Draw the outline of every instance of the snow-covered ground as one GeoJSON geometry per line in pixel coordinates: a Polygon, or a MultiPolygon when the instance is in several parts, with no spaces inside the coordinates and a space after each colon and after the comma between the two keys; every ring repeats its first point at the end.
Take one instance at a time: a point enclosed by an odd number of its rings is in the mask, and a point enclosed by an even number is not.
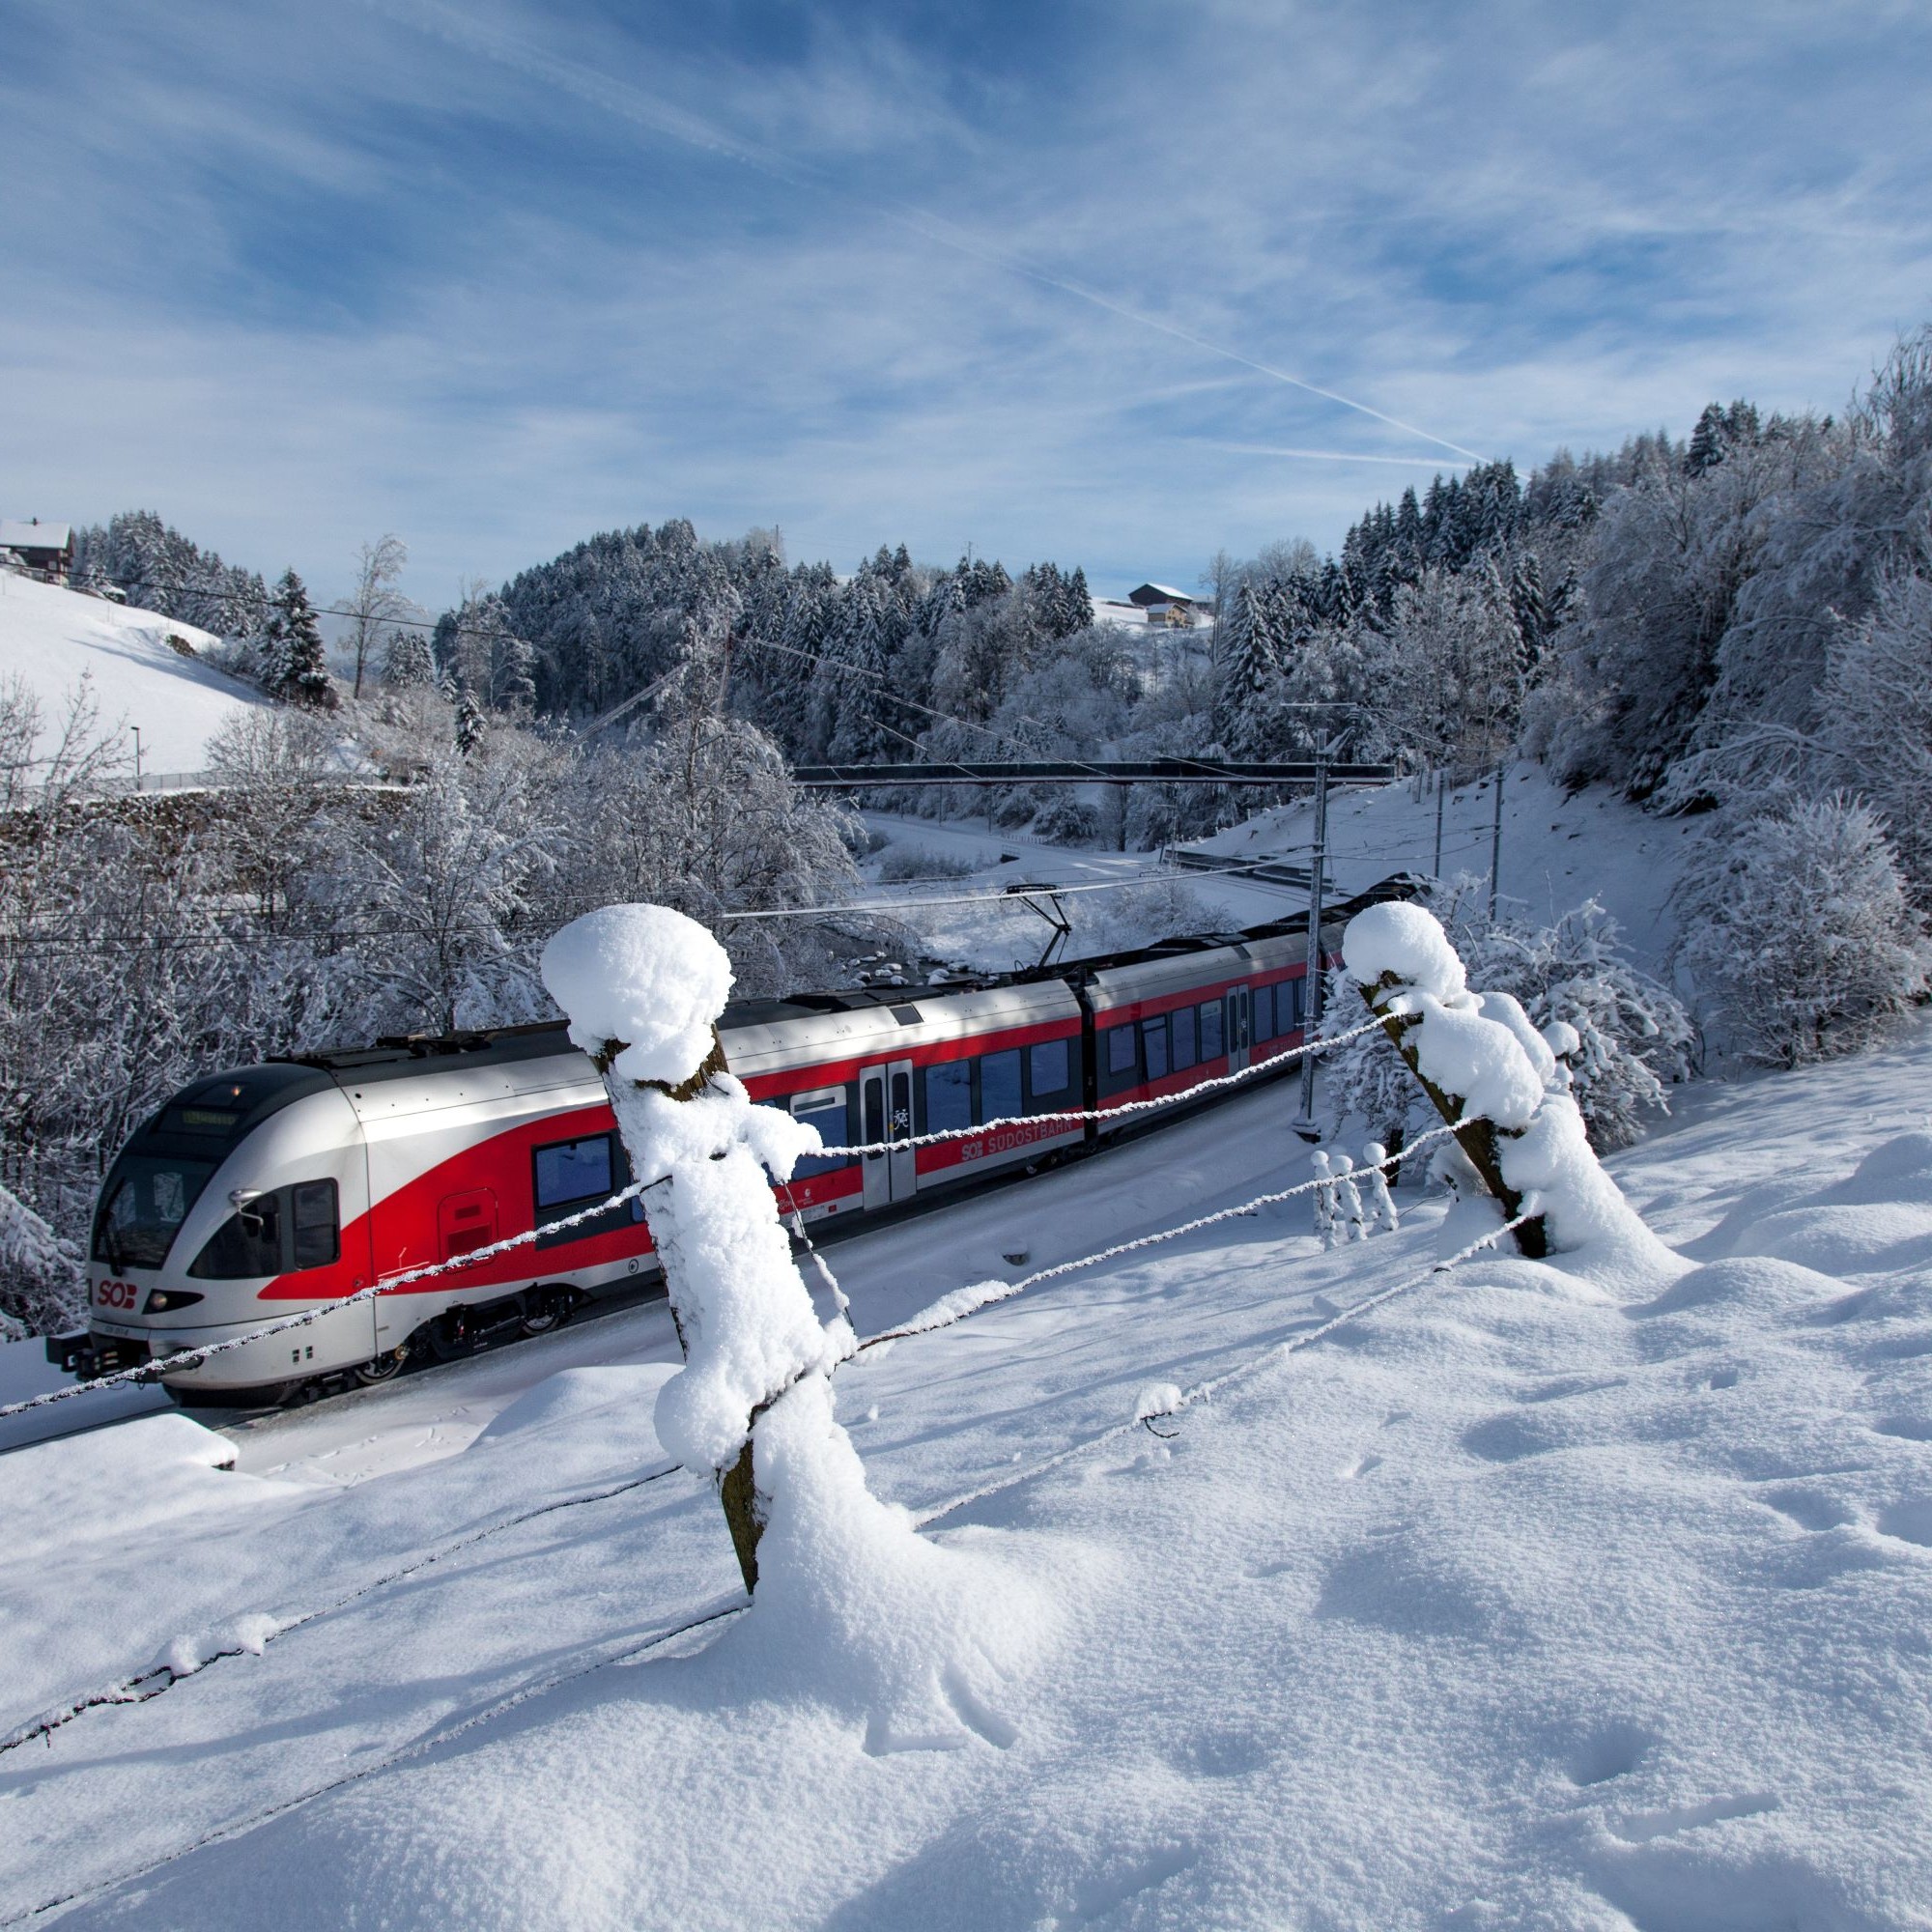
{"type": "Polygon", "coordinates": [[[198,652],[212,647],[217,639],[189,624],[10,574],[0,573],[0,678],[19,677],[40,700],[43,716],[41,750],[44,753],[83,675],[90,679],[103,732],[139,727],[145,773],[191,772],[205,767],[208,741],[227,719],[242,709],[269,702],[261,694],[167,643],[169,635],[182,637],[198,652]]]}
{"type": "MultiPolygon", "coordinates": [[[[737,1571],[715,1496],[661,1454],[649,1418],[676,1349],[660,1304],[223,1436],[164,1414],[5,1457],[1,1732],[150,1666],[228,1652],[146,1702],[103,1705],[0,1759],[0,1924],[56,1901],[71,1923],[216,1927],[1172,1927],[1889,1928],[1932,1925],[1932,1027],[1886,1054],[1804,1073],[1690,1089],[1671,1122],[1610,1165],[1632,1201],[1693,1266],[1666,1289],[1488,1255],[1432,1276],[1442,1209],[1406,1193],[1400,1233],[1323,1254],[1297,1202],[1041,1287],[953,1328],[867,1353],[838,1372],[839,1406],[876,1491],[919,1512],[931,1538],[1010,1569],[1026,1653],[953,1748],[867,1749],[865,1723],[788,1675],[753,1622],[691,1623],[733,1604],[737,1571]],[[1149,1384],[1186,1386],[1243,1363],[1249,1378],[1144,1431],[1131,1425],[1149,1384]],[[1281,1346],[1356,1302],[1411,1280],[1412,1290],[1292,1355],[1281,1346]]],[[[1277,1084],[1105,1155],[832,1247],[863,1333],[964,1282],[1034,1268],[1301,1178],[1291,1088],[1277,1084]]]]}
{"type": "MultiPolygon", "coordinates": [[[[1505,771],[1498,881],[1503,908],[1547,923],[1593,895],[1616,918],[1634,955],[1655,971],[1675,937],[1666,901],[1699,831],[1698,819],[1648,814],[1596,785],[1569,794],[1536,764],[1519,762],[1505,771]]],[[[1494,818],[1493,778],[1487,778],[1444,794],[1440,864],[1436,863],[1436,796],[1432,784],[1407,781],[1331,794],[1327,830],[1331,878],[1338,893],[1350,895],[1394,873],[1490,876],[1494,818]]],[[[1197,845],[1236,864],[1275,854],[1308,865],[1313,845],[1313,807],[1300,804],[1264,812],[1197,845]]]]}

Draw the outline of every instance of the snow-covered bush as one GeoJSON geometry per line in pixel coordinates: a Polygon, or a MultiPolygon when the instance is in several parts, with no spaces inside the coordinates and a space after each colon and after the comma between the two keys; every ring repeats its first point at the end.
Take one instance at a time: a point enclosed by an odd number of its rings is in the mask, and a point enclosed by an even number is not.
{"type": "MultiPolygon", "coordinates": [[[[1666,1087],[1690,1077],[1696,1032],[1685,1007],[1669,989],[1637,968],[1622,949],[1616,921],[1596,900],[1588,900],[1543,927],[1513,919],[1490,920],[1485,909],[1486,882],[1461,876],[1435,890],[1425,901],[1449,933],[1474,985],[1513,997],[1539,1030],[1561,1024],[1574,1028],[1577,1044],[1567,1057],[1573,1092],[1595,1150],[1606,1151],[1634,1142],[1647,1113],[1668,1111],[1666,1087]]],[[[1360,1115],[1378,1138],[1406,1140],[1418,1127],[1435,1123],[1433,1111],[1385,1037],[1369,1034],[1350,1043],[1326,1064],[1330,1094],[1341,1113],[1360,1115]]],[[[1322,1033],[1336,1035],[1358,1023],[1361,1004],[1344,976],[1334,975],[1324,1001],[1322,1033]]]]}
{"type": "Polygon", "coordinates": [[[1740,1056],[1758,1064],[1788,1067],[1859,1050],[1878,1039],[1897,1016],[1925,996],[1932,958],[1921,920],[1909,901],[1894,853],[1870,808],[1836,797],[1774,812],[1734,813],[1703,844],[1675,896],[1684,930],[1683,957],[1715,1005],[1740,1056]]]}
{"type": "Polygon", "coordinates": [[[1076,799],[1064,791],[1034,818],[1034,828],[1041,837],[1060,844],[1090,845],[1098,843],[1101,834],[1101,816],[1098,809],[1091,803],[1076,799]]]}
{"type": "Polygon", "coordinates": [[[46,1222],[4,1187],[0,1187],[0,1340],[35,1333],[56,1333],[85,1321],[86,1297],[84,1278],[77,1252],[60,1240],[46,1222]]]}

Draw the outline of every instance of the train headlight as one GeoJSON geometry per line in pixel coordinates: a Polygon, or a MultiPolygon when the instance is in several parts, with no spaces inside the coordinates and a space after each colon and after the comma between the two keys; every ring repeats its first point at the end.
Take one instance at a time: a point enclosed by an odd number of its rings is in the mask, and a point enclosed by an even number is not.
{"type": "Polygon", "coordinates": [[[204,1299],[203,1294],[195,1292],[156,1290],[151,1293],[146,1302],[143,1313],[153,1315],[176,1311],[200,1302],[204,1299]]]}

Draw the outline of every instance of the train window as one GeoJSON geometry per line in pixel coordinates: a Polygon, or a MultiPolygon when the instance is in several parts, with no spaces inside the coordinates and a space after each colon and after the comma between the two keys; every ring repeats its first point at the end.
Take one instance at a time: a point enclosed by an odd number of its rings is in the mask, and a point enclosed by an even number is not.
{"type": "Polygon", "coordinates": [[[612,1136],[607,1133],[536,1148],[534,1151],[534,1201],[538,1210],[554,1210],[607,1198],[617,1190],[613,1185],[612,1136]]]}
{"type": "Polygon", "coordinates": [[[156,1268],[162,1265],[178,1231],[213,1172],[214,1163],[129,1153],[121,1156],[109,1178],[94,1229],[93,1257],[118,1271],[126,1267],[156,1268]]]}
{"type": "Polygon", "coordinates": [[[1016,1048],[981,1057],[980,1062],[980,1120],[983,1122],[1018,1117],[1022,1110],[1020,1051],[1016,1048]]]}
{"type": "Polygon", "coordinates": [[[187,1271],[190,1278],[220,1280],[257,1279],[275,1276],[283,1272],[281,1231],[283,1190],[275,1190],[245,1203],[217,1229],[187,1271]]]}
{"type": "Polygon", "coordinates": [[[1217,999],[1201,1005],[1198,1009],[1201,1061],[1207,1062],[1221,1058],[1224,1052],[1222,1002],[1217,999]]]}
{"type": "Polygon", "coordinates": [[[1299,1032],[1303,1023],[1303,994],[1305,980],[1298,978],[1280,981],[1277,986],[1277,1022],[1280,1032],[1285,1035],[1299,1032]]]}
{"type": "Polygon", "coordinates": [[[292,1265],[297,1270],[331,1264],[339,1258],[340,1249],[337,1183],[332,1179],[296,1184],[291,1190],[292,1265]]]}
{"type": "Polygon", "coordinates": [[[1137,1063],[1135,1030],[1130,1024],[1116,1026],[1106,1030],[1107,1051],[1106,1062],[1108,1072],[1117,1074],[1134,1072],[1137,1063]]]}
{"type": "Polygon", "coordinates": [[[1273,1037],[1276,1032],[1275,1021],[1275,988],[1271,985],[1257,984],[1252,991],[1252,1037],[1257,1042],[1273,1037]]]}
{"type": "MultiPolygon", "coordinates": [[[[620,1141],[612,1132],[536,1147],[533,1151],[533,1196],[538,1223],[568,1217],[615,1195],[630,1184],[631,1171],[620,1141]]],[[[636,1198],[550,1234],[539,1234],[535,1244],[541,1250],[626,1228],[643,1219],[642,1202],[636,1198]]]]}
{"type": "Polygon", "coordinates": [[[1064,1038],[1035,1044],[1028,1051],[1028,1074],[1032,1097],[1037,1111],[1053,1111],[1065,1107],[1070,1083],[1070,1058],[1068,1041],[1064,1038]]]}
{"type": "Polygon", "coordinates": [[[1142,1021],[1142,1031],[1146,1059],[1147,1078],[1151,1082],[1164,1078],[1168,1070],[1168,1025],[1166,1015],[1142,1021]]]}
{"type": "Polygon", "coordinates": [[[1198,1062],[1196,1010],[1191,1007],[1176,1009],[1171,1016],[1173,1070],[1179,1071],[1193,1067],[1198,1062]]]}
{"type": "Polygon", "coordinates": [[[926,1066],[923,1070],[924,1095],[924,1131],[937,1132],[970,1127],[973,1123],[971,1081],[972,1065],[971,1060],[962,1059],[926,1066]]]}
{"type": "MultiPolygon", "coordinates": [[[[846,1145],[848,1133],[848,1106],[846,1090],[843,1086],[797,1094],[790,1098],[790,1110],[795,1118],[818,1129],[823,1144],[833,1146],[846,1145]]],[[[797,1160],[792,1179],[803,1179],[820,1174],[837,1171],[851,1165],[849,1157],[808,1154],[797,1160]]]]}

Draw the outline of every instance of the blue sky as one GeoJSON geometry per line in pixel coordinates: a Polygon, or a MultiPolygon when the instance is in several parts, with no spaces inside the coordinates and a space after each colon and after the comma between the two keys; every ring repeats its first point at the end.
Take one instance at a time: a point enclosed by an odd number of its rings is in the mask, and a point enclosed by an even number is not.
{"type": "Polygon", "coordinates": [[[408,589],[434,608],[470,575],[497,580],[600,528],[688,514],[707,537],[778,523],[790,555],[851,565],[883,540],[940,562],[963,552],[1084,563],[1098,589],[1194,579],[1209,554],[1303,534],[1329,549],[1364,504],[1471,452],[1535,462],[1662,424],[1682,434],[1712,397],[1835,410],[1899,330],[1932,318],[1932,11],[1918,5],[631,5],[612,0],[307,0],[303,5],[1,0],[0,513],[86,521],[147,506],[233,559],[339,589],[360,541],[393,529],[412,545],[408,589]]]}

